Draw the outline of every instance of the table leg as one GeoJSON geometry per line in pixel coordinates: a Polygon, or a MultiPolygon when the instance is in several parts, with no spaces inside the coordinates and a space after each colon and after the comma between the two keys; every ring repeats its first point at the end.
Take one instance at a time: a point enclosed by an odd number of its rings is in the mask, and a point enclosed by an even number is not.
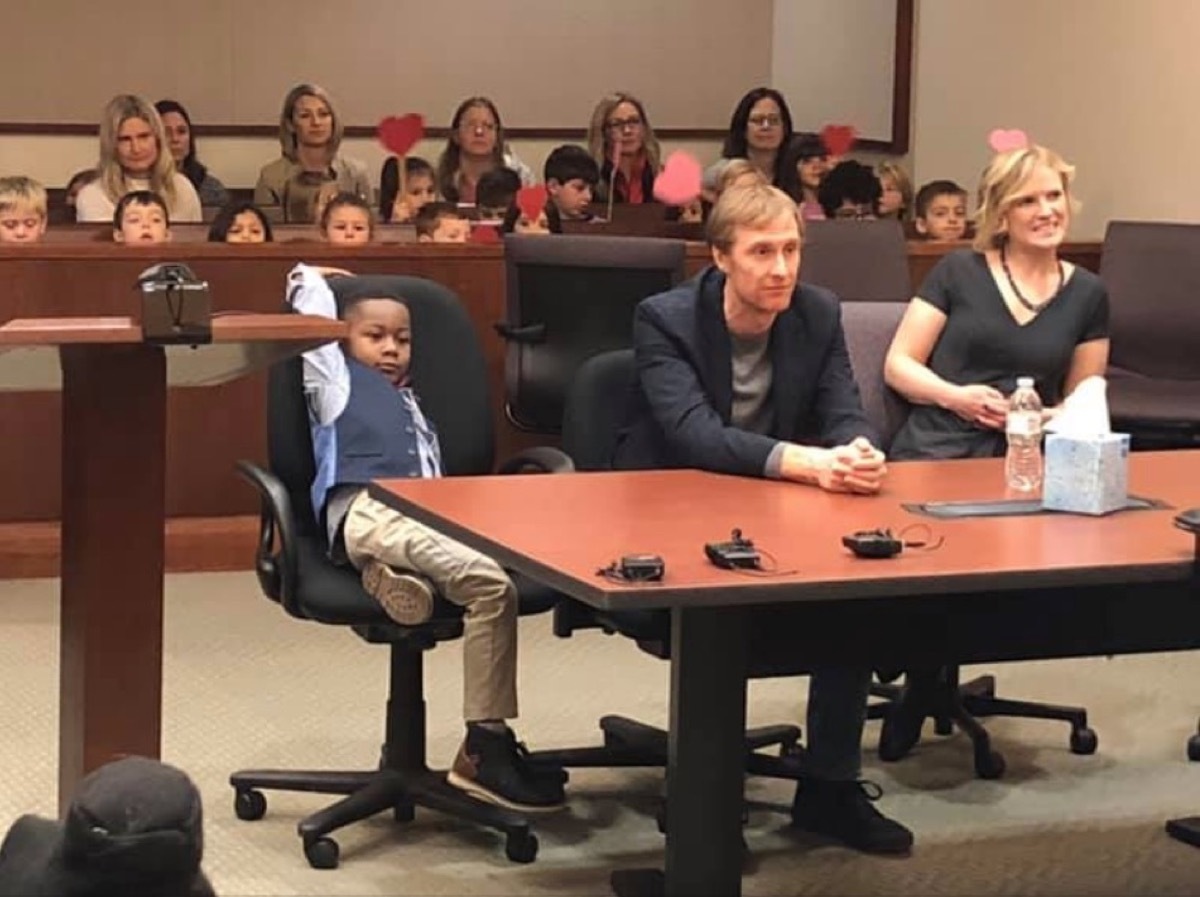
{"type": "Polygon", "coordinates": [[[62,347],[63,390],[59,805],[65,808],[80,777],[121,754],[159,756],[161,724],[165,479],[166,368],[163,350],[149,346],[94,344],[62,347]]]}
{"type": "Polygon", "coordinates": [[[707,894],[735,897],[741,893],[742,846],[741,823],[744,800],[744,742],[746,695],[746,621],[742,608],[677,608],[672,611],[671,703],[667,784],[668,792],[665,877],[656,870],[614,871],[611,886],[620,897],[664,894],[668,897],[707,894]]]}

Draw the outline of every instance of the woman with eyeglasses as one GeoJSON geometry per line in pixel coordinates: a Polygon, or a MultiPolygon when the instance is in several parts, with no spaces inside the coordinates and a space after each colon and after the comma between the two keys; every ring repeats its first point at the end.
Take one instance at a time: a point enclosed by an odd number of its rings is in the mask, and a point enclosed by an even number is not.
{"type": "Polygon", "coordinates": [[[536,178],[531,169],[511,152],[506,143],[500,115],[495,104],[487,97],[478,96],[465,99],[456,109],[452,119],[446,145],[438,160],[436,181],[442,197],[449,202],[469,204],[475,203],[477,185],[484,174],[499,168],[508,168],[516,172],[525,187],[536,183],[536,178]]]}
{"type": "Polygon", "coordinates": [[[722,152],[723,160],[742,158],[753,164],[773,186],[781,186],[783,156],[782,149],[793,135],[792,117],[783,96],[773,88],[759,87],[745,93],[734,110],[722,152]]]}
{"type": "Polygon", "coordinates": [[[653,182],[661,164],[660,148],[641,101],[631,94],[619,92],[604,96],[594,109],[587,135],[589,151],[600,167],[600,178],[596,192],[597,201],[606,202],[611,188],[614,203],[653,203],[653,182]]]}

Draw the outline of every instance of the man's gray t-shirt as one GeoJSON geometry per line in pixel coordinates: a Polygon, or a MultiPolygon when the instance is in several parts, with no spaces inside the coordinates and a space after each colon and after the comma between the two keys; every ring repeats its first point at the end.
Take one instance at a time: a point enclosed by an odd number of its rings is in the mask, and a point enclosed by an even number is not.
{"type": "MultiPolygon", "coordinates": [[[[773,367],[770,352],[770,332],[760,336],[746,337],[730,334],[732,354],[732,390],[731,423],[739,429],[762,435],[769,435],[775,426],[774,409],[770,401],[773,378],[773,367]]],[[[784,444],[779,442],[768,457],[764,472],[767,477],[778,478],[784,444]]]]}

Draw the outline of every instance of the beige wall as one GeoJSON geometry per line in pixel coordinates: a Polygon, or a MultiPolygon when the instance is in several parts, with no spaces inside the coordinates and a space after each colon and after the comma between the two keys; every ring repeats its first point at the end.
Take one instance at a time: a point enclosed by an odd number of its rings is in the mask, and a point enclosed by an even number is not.
{"type": "Polygon", "coordinates": [[[1079,238],[1100,237],[1110,218],[1196,221],[1196,147],[1200,147],[1200,119],[1193,111],[1200,70],[1195,36],[1200,33],[1200,3],[1188,0],[1012,0],[1000,5],[987,0],[919,0],[916,42],[914,159],[917,182],[940,177],[954,178],[973,193],[989,154],[985,138],[992,127],[1022,127],[1037,141],[1056,149],[1077,167],[1077,196],[1084,203],[1072,233],[1079,238]]]}
{"type": "MultiPolygon", "coordinates": [[[[643,3],[637,17],[642,31],[678,26],[676,42],[699,44],[694,53],[671,50],[640,51],[641,75],[617,56],[598,54],[603,47],[627,45],[608,33],[617,24],[631,20],[620,13],[638,0],[621,0],[618,5],[593,6],[591,20],[577,25],[572,32],[574,42],[592,48],[579,71],[598,72],[595,60],[603,56],[605,78],[644,95],[656,125],[674,127],[704,125],[723,127],[743,90],[767,80],[773,58],[780,60],[776,77],[801,119],[797,126],[815,127],[836,117],[827,110],[840,106],[854,106],[866,89],[860,80],[838,79],[819,88],[825,103],[813,105],[811,76],[794,85],[783,84],[796,68],[791,58],[798,43],[841,53],[846,38],[864,31],[852,18],[859,15],[887,23],[889,34],[896,0],[856,0],[848,5],[839,0],[820,0],[820,15],[799,21],[795,15],[816,0],[752,0],[732,5],[722,0],[673,0],[655,4],[650,22],[643,3]],[[772,54],[772,17],[788,30],[805,32],[797,41],[778,40],[772,54]],[[698,65],[709,80],[716,78],[719,88],[707,89],[688,73],[698,65]],[[719,66],[712,65],[717,43],[732,46],[736,53],[721,52],[719,66]],[[671,78],[659,77],[654,66],[670,63],[671,78]],[[686,85],[682,98],[668,94],[686,85]],[[835,99],[839,90],[848,98],[843,104],[835,99]],[[814,37],[818,27],[825,29],[823,37],[814,37]],[[680,10],[691,10],[692,16],[680,16],[680,10]]],[[[226,84],[229,65],[214,74],[211,67],[157,65],[150,69],[165,71],[164,79],[147,81],[145,60],[101,72],[93,67],[83,81],[62,63],[62,53],[54,61],[40,52],[29,63],[50,66],[61,87],[53,102],[53,91],[10,97],[7,103],[33,103],[36,108],[0,109],[0,121],[44,114],[61,121],[89,120],[96,112],[84,115],[80,110],[98,110],[113,89],[155,90],[149,85],[178,83],[183,100],[199,123],[222,108],[226,120],[273,120],[281,86],[251,78],[259,102],[254,115],[247,119],[241,107],[250,101],[226,84]]],[[[0,135],[0,173],[25,173],[51,186],[62,186],[72,173],[95,163],[96,141],[91,137],[40,137],[0,135]]],[[[271,138],[200,138],[201,159],[229,186],[253,186],[260,166],[278,156],[277,143],[271,138]]],[[[79,0],[52,0],[23,6],[37,34],[58,35],[59,44],[87,33],[95,17],[64,17],[67,11],[94,7],[79,0]]],[[[173,28],[196,7],[182,1],[132,0],[148,28],[173,28]]],[[[197,35],[207,59],[228,36],[225,32],[237,17],[235,0],[220,0],[208,14],[210,21],[197,35]]],[[[584,126],[591,100],[581,115],[571,114],[571,121],[536,121],[539,103],[510,101],[497,94],[507,123],[584,126]]],[[[346,152],[366,162],[376,178],[384,155],[375,140],[347,140],[346,152]]],[[[539,173],[547,153],[561,141],[516,141],[512,144],[519,155],[539,173]]],[[[664,142],[664,150],[687,149],[706,164],[719,156],[720,140],[664,142]]],[[[374,106],[362,106],[354,92],[343,104],[353,124],[369,124],[373,119],[372,108],[392,101],[379,98],[374,106]]],[[[545,57],[536,55],[524,57],[540,88],[554,80],[544,78],[545,57]]],[[[182,52],[159,48],[166,61],[191,58],[193,40],[182,52]]],[[[430,142],[419,146],[415,152],[434,162],[442,145],[430,142]]],[[[274,71],[273,77],[283,85],[302,76],[299,69],[293,72],[274,71]]],[[[430,120],[443,125],[451,109],[429,114],[430,120]]],[[[493,15],[499,5],[492,0],[468,0],[486,6],[493,15]]],[[[390,0],[363,0],[356,10],[390,0]]],[[[537,0],[540,8],[561,4],[559,0],[537,0]]],[[[473,81],[471,89],[461,85],[462,92],[481,89],[473,81]]],[[[269,0],[276,8],[289,0],[269,0]]],[[[537,96],[523,87],[520,96],[537,96]]],[[[290,0],[320,5],[315,0],[290,0]]],[[[14,55],[11,66],[21,61],[14,55]]]]}

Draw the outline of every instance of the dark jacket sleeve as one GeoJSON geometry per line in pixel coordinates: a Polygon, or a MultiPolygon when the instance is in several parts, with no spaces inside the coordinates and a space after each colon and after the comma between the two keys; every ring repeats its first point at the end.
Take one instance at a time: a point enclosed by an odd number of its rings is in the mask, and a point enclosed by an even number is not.
{"type": "Polygon", "coordinates": [[[834,305],[834,325],[830,340],[829,352],[820,373],[815,398],[816,417],[820,424],[822,441],[830,446],[847,444],[859,435],[868,438],[876,447],[880,447],[880,437],[866,416],[846,345],[839,306],[834,305]]]}
{"type": "Polygon", "coordinates": [[[662,435],[675,466],[693,467],[714,472],[763,477],[768,456],[777,443],[775,439],[741,430],[723,421],[703,385],[694,352],[659,309],[648,301],[640,304],[635,312],[633,331],[637,374],[650,414],[662,435]]]}

